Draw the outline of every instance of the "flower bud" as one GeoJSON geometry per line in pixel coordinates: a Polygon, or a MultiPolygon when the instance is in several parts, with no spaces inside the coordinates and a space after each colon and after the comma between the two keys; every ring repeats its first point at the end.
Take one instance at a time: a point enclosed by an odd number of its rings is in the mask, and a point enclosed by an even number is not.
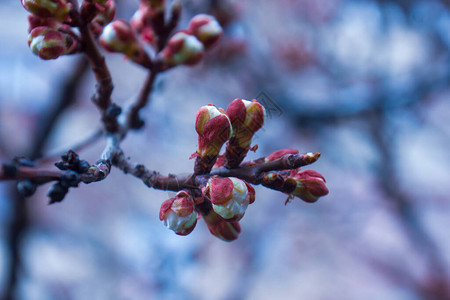
{"type": "Polygon", "coordinates": [[[227,108],[227,113],[229,117],[234,130],[234,134],[239,142],[239,146],[244,147],[248,147],[254,134],[263,126],[265,117],[265,110],[263,106],[256,100],[249,101],[242,99],[236,99],[231,102],[227,108]]]}
{"type": "Polygon", "coordinates": [[[222,109],[218,109],[213,105],[208,105],[200,108],[198,112],[197,112],[195,128],[198,134],[198,154],[203,157],[210,155],[214,155],[217,156],[223,144],[231,137],[232,129],[230,121],[227,115],[222,109]]]}
{"type": "Polygon", "coordinates": [[[187,31],[196,37],[204,45],[205,49],[208,49],[216,43],[220,38],[223,32],[222,28],[215,18],[213,16],[204,14],[200,14],[193,17],[189,23],[187,31]]]}
{"type": "Polygon", "coordinates": [[[237,168],[239,165],[245,157],[250,147],[251,141],[254,135],[263,125],[265,117],[265,110],[263,106],[255,100],[250,101],[241,99],[236,99],[230,103],[227,109],[227,113],[230,119],[233,129],[233,136],[227,146],[227,150],[225,155],[227,159],[227,168],[237,168]]]}
{"type": "Polygon", "coordinates": [[[150,60],[143,48],[138,42],[132,28],[129,23],[123,20],[115,20],[107,25],[104,29],[100,37],[100,43],[104,49],[110,52],[117,52],[125,54],[129,58],[135,62],[143,65],[148,64],[150,60]]]}
{"type": "Polygon", "coordinates": [[[255,192],[252,186],[240,179],[232,177],[228,178],[216,177],[211,177],[203,191],[204,196],[210,199],[212,203],[213,210],[223,218],[229,220],[239,221],[243,217],[248,205],[254,202],[255,198],[255,192]]]}
{"type": "Polygon", "coordinates": [[[107,0],[103,5],[102,9],[93,19],[90,24],[91,29],[96,36],[98,36],[102,33],[104,26],[111,22],[114,18],[116,11],[116,5],[115,0],[107,0]]]}
{"type": "Polygon", "coordinates": [[[44,26],[49,27],[54,29],[58,29],[61,25],[63,25],[54,19],[48,18],[42,18],[37,16],[33,14],[29,14],[31,15],[28,15],[28,21],[29,25],[28,29],[29,33],[30,31],[37,27],[44,26]]]}
{"type": "Polygon", "coordinates": [[[299,154],[299,151],[296,149],[282,149],[277,151],[276,151],[271,154],[265,158],[265,162],[273,161],[278,159],[288,154],[299,154]]]}
{"type": "Polygon", "coordinates": [[[325,184],[326,180],[319,172],[312,170],[304,170],[306,171],[299,172],[292,177],[296,181],[297,185],[295,189],[291,194],[300,198],[305,201],[310,203],[315,202],[321,197],[327,195],[329,191],[325,184]]]}
{"type": "Polygon", "coordinates": [[[137,11],[133,15],[130,21],[130,23],[134,30],[139,34],[142,41],[146,43],[151,44],[155,42],[156,37],[151,23],[152,17],[154,13],[147,5],[141,5],[137,11]]]}
{"type": "Polygon", "coordinates": [[[224,241],[232,241],[237,239],[241,229],[240,225],[238,221],[227,221],[220,217],[216,212],[212,210],[209,214],[202,216],[210,232],[215,236],[219,238],[224,241]]]}
{"type": "Polygon", "coordinates": [[[28,44],[33,53],[37,55],[42,59],[48,60],[49,59],[55,59],[63,55],[72,53],[76,47],[77,43],[69,34],[58,31],[49,27],[44,26],[40,26],[33,29],[30,33],[28,39],[28,44]]]}
{"type": "Polygon", "coordinates": [[[61,22],[63,21],[68,14],[70,10],[68,3],[64,0],[21,0],[23,7],[31,13],[37,16],[44,18],[53,18],[61,22]]]}
{"type": "Polygon", "coordinates": [[[179,31],[172,36],[167,43],[166,47],[162,50],[162,58],[165,63],[169,66],[175,66],[183,64],[188,65],[193,65],[197,63],[202,59],[204,50],[204,46],[195,36],[179,31]]]}
{"type": "Polygon", "coordinates": [[[167,200],[162,203],[159,215],[159,218],[167,228],[173,230],[176,234],[181,235],[187,235],[192,232],[196,225],[197,221],[197,216],[194,210],[194,205],[193,200],[189,193],[185,191],[181,191],[177,193],[176,197],[167,200]]]}

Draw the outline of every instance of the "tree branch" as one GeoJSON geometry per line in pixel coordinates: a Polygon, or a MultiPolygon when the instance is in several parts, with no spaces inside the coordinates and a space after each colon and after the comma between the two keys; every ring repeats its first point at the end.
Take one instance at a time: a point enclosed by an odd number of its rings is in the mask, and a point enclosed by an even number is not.
{"type": "Polygon", "coordinates": [[[117,132],[119,128],[119,125],[117,121],[117,114],[113,113],[109,113],[108,108],[115,106],[111,100],[113,88],[112,78],[111,76],[104,57],[100,52],[88,25],[83,22],[82,23],[79,28],[82,37],[83,45],[83,50],[91,65],[97,82],[96,91],[92,99],[98,108],[100,110],[105,127],[108,132],[117,132]]]}
{"type": "Polygon", "coordinates": [[[153,70],[150,70],[146,78],[135,103],[131,107],[128,113],[127,118],[127,126],[130,128],[137,129],[143,126],[143,122],[139,116],[139,111],[147,105],[149,101],[151,93],[153,89],[154,83],[159,72],[157,68],[153,68],[153,70]]]}

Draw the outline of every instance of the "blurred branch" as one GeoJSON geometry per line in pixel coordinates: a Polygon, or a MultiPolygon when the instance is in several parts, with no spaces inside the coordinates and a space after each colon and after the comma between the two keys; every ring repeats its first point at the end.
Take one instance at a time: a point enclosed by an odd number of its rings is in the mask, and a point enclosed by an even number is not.
{"type": "Polygon", "coordinates": [[[86,59],[82,58],[74,64],[73,71],[65,80],[59,94],[56,98],[57,99],[52,106],[43,112],[37,123],[38,128],[33,136],[33,140],[30,145],[36,145],[35,147],[31,147],[30,158],[35,159],[42,156],[42,152],[53,129],[59,118],[66,109],[75,102],[77,88],[81,83],[88,69],[89,64],[86,59]]]}
{"type": "MultiPolygon", "coordinates": [[[[387,87],[366,101],[355,101],[359,104],[346,105],[344,106],[310,110],[298,110],[292,109],[286,110],[297,126],[304,126],[313,123],[327,124],[350,119],[351,118],[366,118],[378,112],[383,111],[385,112],[400,109],[409,109],[418,104],[426,100],[427,96],[432,93],[448,87],[450,79],[450,71],[446,71],[448,72],[439,78],[424,78],[419,82],[407,93],[401,97],[392,98],[392,90],[387,87]],[[397,100],[402,97],[401,101],[397,100]]],[[[294,108],[292,101],[285,97],[283,102],[287,106],[294,108]]]]}
{"type": "MultiPolygon", "coordinates": [[[[11,184],[9,190],[9,194],[11,209],[11,218],[10,225],[8,229],[6,242],[10,258],[7,272],[6,273],[6,282],[4,299],[10,300],[17,299],[16,292],[16,288],[19,277],[19,271],[21,267],[21,246],[23,237],[29,225],[26,202],[24,197],[19,194],[16,188],[15,184],[11,184]]],[[[86,72],[87,66],[86,61],[82,60],[81,62],[77,62],[73,72],[66,79],[62,89],[54,102],[53,107],[43,112],[42,116],[37,124],[36,132],[28,150],[29,156],[33,158],[38,158],[41,154],[47,142],[58,119],[61,115],[76,99],[76,92],[86,72]]],[[[46,172],[42,174],[47,179],[54,178],[54,174],[46,172]]],[[[4,176],[4,169],[2,166],[1,176],[4,176]]],[[[25,173],[29,175],[29,169],[25,173]]]]}
{"type": "Polygon", "coordinates": [[[415,246],[416,250],[427,262],[430,276],[436,281],[430,285],[427,285],[425,290],[418,289],[424,298],[428,300],[437,300],[450,299],[450,288],[441,285],[447,281],[448,273],[445,267],[446,263],[440,252],[439,248],[431,238],[421,223],[413,204],[399,187],[400,180],[397,175],[395,167],[395,160],[393,152],[393,147],[389,133],[392,133],[392,128],[388,128],[388,123],[383,112],[379,112],[372,116],[371,129],[371,134],[380,155],[380,161],[384,163],[378,165],[378,179],[382,190],[386,196],[384,199],[390,201],[392,209],[410,240],[411,244],[415,246]]]}

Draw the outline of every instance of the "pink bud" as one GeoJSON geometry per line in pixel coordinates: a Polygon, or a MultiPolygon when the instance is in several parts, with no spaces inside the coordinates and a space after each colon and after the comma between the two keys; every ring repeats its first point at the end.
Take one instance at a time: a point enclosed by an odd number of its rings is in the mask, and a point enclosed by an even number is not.
{"type": "Polygon", "coordinates": [[[213,205],[213,208],[215,212],[225,219],[237,221],[243,217],[247,208],[250,203],[254,202],[255,196],[255,192],[253,188],[244,181],[233,177],[228,178],[216,177],[211,177],[203,191],[204,196],[210,199],[213,205]]]}
{"type": "Polygon", "coordinates": [[[297,154],[300,152],[296,149],[282,149],[277,151],[276,151],[271,154],[265,158],[265,162],[273,161],[278,159],[288,154],[297,154]]]}
{"type": "Polygon", "coordinates": [[[94,17],[90,24],[92,30],[96,36],[98,36],[102,33],[104,26],[111,22],[114,18],[116,11],[116,5],[114,0],[107,0],[103,5],[100,10],[98,14],[94,17]]]}
{"type": "Polygon", "coordinates": [[[133,28],[140,36],[142,41],[146,43],[151,44],[155,42],[156,37],[151,23],[154,13],[149,6],[145,5],[141,5],[131,18],[130,23],[133,28]]]}
{"type": "Polygon", "coordinates": [[[59,29],[57,28],[61,25],[63,25],[54,19],[48,18],[42,18],[37,16],[33,14],[29,14],[31,15],[28,15],[28,20],[29,26],[28,31],[31,32],[31,30],[37,27],[43,26],[48,27],[55,29],[59,29]]]}
{"type": "Polygon", "coordinates": [[[55,59],[63,55],[72,53],[76,47],[76,42],[69,34],[61,32],[49,27],[44,26],[40,26],[33,29],[30,33],[28,39],[28,44],[33,53],[37,55],[42,59],[48,60],[49,59],[55,59]]]}
{"type": "Polygon", "coordinates": [[[250,101],[241,99],[236,99],[230,103],[227,109],[227,113],[231,122],[233,130],[233,136],[227,145],[227,149],[225,154],[227,161],[227,168],[234,168],[238,167],[245,157],[250,149],[250,145],[255,132],[259,130],[263,125],[265,117],[265,108],[255,100],[250,101]]]}
{"type": "Polygon", "coordinates": [[[226,114],[222,109],[218,109],[213,105],[208,105],[200,108],[198,112],[197,112],[195,128],[198,134],[198,153],[201,157],[205,157],[209,155],[217,156],[218,155],[223,144],[231,137],[232,131],[230,120],[226,114]]]}
{"type": "Polygon", "coordinates": [[[165,63],[169,66],[175,66],[183,64],[188,65],[193,65],[197,63],[201,60],[203,56],[204,48],[203,44],[194,36],[181,31],[179,31],[172,36],[167,43],[166,47],[162,50],[162,58],[165,63]]]}
{"type": "Polygon", "coordinates": [[[204,14],[199,14],[192,18],[188,26],[187,31],[193,35],[196,36],[199,41],[201,41],[205,48],[208,49],[216,43],[221,37],[223,32],[222,28],[215,18],[212,16],[204,14]]]}
{"type": "Polygon", "coordinates": [[[162,203],[159,215],[159,219],[163,222],[166,227],[172,230],[179,235],[186,235],[192,232],[196,225],[197,220],[197,216],[194,210],[194,203],[192,198],[188,192],[184,191],[181,191],[177,193],[176,197],[167,200],[162,203]]]}
{"type": "Polygon", "coordinates": [[[310,203],[315,202],[321,197],[327,195],[329,191],[325,184],[325,179],[319,172],[312,170],[305,170],[294,175],[293,178],[298,183],[295,189],[292,193],[293,195],[298,197],[305,201],[310,203]]]}
{"type": "Polygon", "coordinates": [[[62,22],[68,14],[70,10],[68,3],[64,0],[21,0],[23,7],[31,13],[39,17],[46,18],[53,18],[58,21],[62,22]]]}
{"type": "Polygon", "coordinates": [[[106,51],[113,52],[117,52],[125,54],[129,58],[135,62],[144,65],[148,64],[150,60],[143,47],[139,44],[130,24],[123,20],[115,20],[107,25],[104,29],[100,37],[100,43],[106,51]]]}
{"type": "Polygon", "coordinates": [[[238,238],[238,236],[241,231],[240,225],[238,221],[226,221],[221,217],[214,211],[211,211],[208,215],[202,216],[210,232],[215,236],[219,238],[224,241],[232,241],[238,238]]]}
{"type": "Polygon", "coordinates": [[[263,106],[256,100],[249,101],[244,99],[236,99],[231,102],[227,108],[227,113],[230,119],[231,123],[233,127],[234,133],[241,147],[248,147],[255,132],[259,130],[263,126],[265,117],[265,110],[263,106]]]}

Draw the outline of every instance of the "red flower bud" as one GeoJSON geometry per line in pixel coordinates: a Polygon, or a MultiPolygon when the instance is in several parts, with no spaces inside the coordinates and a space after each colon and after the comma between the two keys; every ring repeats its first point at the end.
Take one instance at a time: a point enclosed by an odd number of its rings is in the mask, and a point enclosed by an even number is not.
{"type": "Polygon", "coordinates": [[[236,99],[231,102],[227,108],[227,113],[229,117],[236,137],[240,146],[244,148],[250,146],[251,140],[255,132],[259,130],[263,126],[265,117],[265,110],[263,106],[256,100],[249,101],[242,99],[236,99]]]}
{"type": "Polygon", "coordinates": [[[245,157],[250,149],[250,145],[255,132],[260,129],[263,125],[265,117],[265,110],[263,106],[255,100],[250,101],[241,99],[236,99],[230,103],[227,109],[227,113],[231,122],[233,130],[233,136],[227,145],[227,150],[225,154],[227,161],[227,168],[234,168],[238,167],[245,157]]]}
{"type": "Polygon", "coordinates": [[[91,22],[90,25],[91,29],[96,36],[98,36],[102,33],[104,26],[111,22],[114,18],[116,11],[116,7],[115,0],[107,0],[103,5],[102,9],[100,11],[94,18],[91,22]]]}
{"type": "Polygon", "coordinates": [[[244,181],[233,177],[228,178],[216,177],[211,177],[203,191],[204,196],[210,199],[213,205],[213,208],[215,212],[225,219],[237,221],[243,217],[249,204],[254,202],[255,196],[255,192],[253,188],[244,181]]]}
{"type": "Polygon", "coordinates": [[[150,63],[150,59],[141,45],[139,44],[130,24],[123,20],[116,20],[107,25],[104,29],[102,34],[100,38],[100,43],[106,51],[113,52],[119,52],[125,54],[129,58],[135,62],[139,64],[145,65],[150,63]]]}
{"type": "Polygon", "coordinates": [[[162,58],[165,63],[169,66],[175,66],[183,64],[188,65],[193,65],[197,63],[201,60],[203,56],[204,48],[203,44],[194,36],[181,31],[179,31],[172,36],[167,43],[166,47],[162,50],[162,58]]]}
{"type": "Polygon", "coordinates": [[[44,18],[53,18],[58,21],[62,22],[68,14],[70,10],[68,3],[64,0],[21,0],[23,7],[31,13],[37,16],[44,18]]]}
{"type": "Polygon", "coordinates": [[[37,16],[33,14],[29,14],[31,15],[28,15],[28,20],[29,26],[28,31],[31,32],[31,30],[37,27],[43,26],[52,28],[57,30],[62,24],[55,20],[56,19],[46,18],[42,18],[37,16]]]}
{"type": "Polygon", "coordinates": [[[297,154],[300,152],[296,149],[283,149],[276,151],[271,154],[265,158],[266,163],[267,162],[276,160],[282,157],[287,154],[297,154]]]}
{"type": "Polygon", "coordinates": [[[222,28],[215,18],[212,16],[204,14],[200,14],[193,17],[190,22],[188,26],[187,31],[196,37],[204,45],[205,49],[208,49],[216,43],[221,37],[223,32],[222,28]]]}
{"type": "Polygon", "coordinates": [[[232,130],[230,121],[227,115],[222,109],[218,109],[212,105],[208,105],[200,108],[197,114],[195,128],[198,134],[198,149],[197,153],[202,157],[205,157],[209,155],[217,156],[219,153],[222,146],[231,136],[232,130]]]}
{"type": "Polygon", "coordinates": [[[181,191],[177,193],[176,197],[167,200],[162,203],[159,215],[159,219],[163,222],[166,227],[172,230],[179,235],[186,235],[192,232],[196,225],[197,220],[197,216],[194,210],[194,203],[192,198],[188,192],[184,191],[181,191]]]}
{"type": "Polygon", "coordinates": [[[211,211],[208,215],[202,216],[210,232],[215,236],[219,238],[224,241],[232,241],[238,238],[238,236],[241,231],[240,225],[238,221],[226,221],[215,212],[211,211]]]}
{"type": "Polygon", "coordinates": [[[297,183],[296,189],[292,192],[293,195],[298,197],[305,201],[310,203],[315,202],[321,197],[327,195],[329,191],[325,184],[325,179],[319,172],[312,170],[305,170],[294,175],[293,178],[297,183]]]}
{"type": "Polygon", "coordinates": [[[77,45],[76,41],[68,34],[54,29],[49,27],[44,26],[40,26],[33,29],[30,33],[28,39],[28,44],[33,53],[37,55],[42,59],[48,60],[49,59],[55,59],[63,55],[73,53],[77,45]]]}
{"type": "Polygon", "coordinates": [[[154,13],[149,6],[145,5],[141,5],[131,18],[130,23],[133,28],[140,36],[142,41],[146,43],[151,44],[155,42],[156,37],[151,23],[154,13]]]}

